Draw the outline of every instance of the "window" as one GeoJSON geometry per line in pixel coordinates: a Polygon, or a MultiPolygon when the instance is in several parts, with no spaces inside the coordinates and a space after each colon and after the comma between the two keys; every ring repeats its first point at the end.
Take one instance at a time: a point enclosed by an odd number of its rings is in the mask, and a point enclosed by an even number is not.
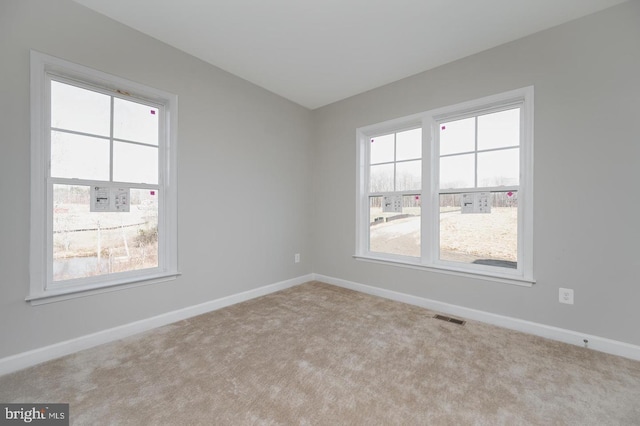
{"type": "Polygon", "coordinates": [[[532,263],[532,226],[533,89],[531,87],[358,129],[358,186],[356,258],[391,262],[519,284],[529,285],[533,282],[532,263]]]}
{"type": "Polygon", "coordinates": [[[177,275],[176,237],[176,178],[175,169],[177,96],[32,51],[32,170],[31,253],[31,282],[28,300],[38,303],[72,297],[80,292],[96,291],[150,283],[173,278],[177,275]]]}
{"type": "Polygon", "coordinates": [[[369,162],[369,183],[370,251],[375,252],[390,253],[416,257],[420,257],[420,205],[422,165],[421,155],[422,147],[422,128],[418,128],[370,137],[369,162]]]}

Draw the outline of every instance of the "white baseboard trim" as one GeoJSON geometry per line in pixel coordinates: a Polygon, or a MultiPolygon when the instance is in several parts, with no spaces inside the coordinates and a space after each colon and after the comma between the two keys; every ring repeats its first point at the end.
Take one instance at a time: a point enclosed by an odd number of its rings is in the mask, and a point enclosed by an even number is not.
{"type": "Polygon", "coordinates": [[[272,284],[174,311],[102,331],[10,356],[0,359],[0,376],[16,371],[76,352],[120,339],[182,320],[282,290],[313,280],[313,274],[306,275],[272,284]]]}
{"type": "Polygon", "coordinates": [[[318,274],[312,274],[315,280],[364,293],[425,308],[452,315],[538,336],[578,346],[585,346],[584,340],[588,340],[587,347],[594,350],[640,361],[640,346],[587,334],[528,321],[468,308],[380,288],[318,274]]]}
{"type": "Polygon", "coordinates": [[[318,274],[310,274],[283,281],[149,318],[14,355],[0,359],[0,376],[89,348],[114,341],[169,324],[282,290],[315,280],[360,292],[393,300],[468,319],[482,322],[578,346],[584,346],[584,339],[587,339],[589,348],[595,350],[640,361],[640,346],[587,334],[459,306],[411,295],[318,274]]]}

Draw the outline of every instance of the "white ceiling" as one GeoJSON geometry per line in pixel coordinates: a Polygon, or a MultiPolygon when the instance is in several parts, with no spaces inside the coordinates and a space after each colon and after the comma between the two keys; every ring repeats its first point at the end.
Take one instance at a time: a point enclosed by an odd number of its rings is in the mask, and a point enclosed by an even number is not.
{"type": "Polygon", "coordinates": [[[92,9],[310,109],[314,109],[380,86],[623,2],[622,0],[284,0],[73,0],[92,9]]]}

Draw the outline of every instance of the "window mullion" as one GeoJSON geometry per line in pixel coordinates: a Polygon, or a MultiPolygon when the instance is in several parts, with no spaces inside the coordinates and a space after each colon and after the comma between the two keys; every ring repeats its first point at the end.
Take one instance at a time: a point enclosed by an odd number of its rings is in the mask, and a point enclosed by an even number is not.
{"type": "Polygon", "coordinates": [[[51,141],[52,125],[51,114],[52,96],[51,91],[52,79],[50,74],[46,73],[44,93],[44,103],[43,108],[44,112],[45,148],[45,156],[46,168],[44,184],[45,222],[45,237],[44,239],[45,247],[44,284],[45,291],[49,287],[53,281],[53,235],[50,231],[53,227],[53,186],[51,174],[52,160],[52,151],[51,141]]]}
{"type": "Polygon", "coordinates": [[[397,189],[397,133],[394,133],[394,149],[393,166],[394,170],[393,175],[394,176],[393,181],[393,185],[394,193],[397,189]]]}
{"type": "Polygon", "coordinates": [[[422,125],[422,191],[422,202],[428,204],[421,209],[422,214],[421,223],[421,247],[422,255],[421,259],[423,264],[431,264],[433,261],[435,242],[437,239],[437,230],[435,226],[436,221],[434,200],[437,192],[439,163],[439,156],[438,143],[439,137],[437,128],[438,124],[430,117],[423,119],[422,125]]]}
{"type": "Polygon", "coordinates": [[[112,182],[114,181],[113,175],[114,141],[114,113],[115,105],[114,98],[112,95],[110,98],[110,144],[109,175],[109,181],[112,182]]]}
{"type": "Polygon", "coordinates": [[[438,194],[457,194],[479,192],[506,192],[511,191],[516,192],[520,190],[520,185],[511,185],[509,186],[491,186],[471,188],[454,188],[440,189],[438,194]]]}
{"type": "Polygon", "coordinates": [[[475,128],[474,135],[475,138],[474,143],[475,150],[474,151],[474,187],[477,188],[478,186],[478,116],[474,117],[474,124],[475,128]]]}
{"type": "Polygon", "coordinates": [[[53,281],[53,233],[48,231],[53,229],[53,185],[52,178],[48,178],[45,185],[46,197],[46,212],[45,216],[47,233],[46,231],[46,262],[45,269],[46,273],[45,277],[44,286],[45,290],[49,288],[53,281]]]}
{"type": "Polygon", "coordinates": [[[370,171],[371,166],[370,161],[371,156],[370,153],[370,138],[361,134],[358,146],[358,159],[359,163],[358,178],[358,191],[361,195],[357,200],[358,215],[356,219],[359,225],[356,234],[356,251],[358,255],[363,255],[369,251],[369,233],[370,199],[371,194],[370,171]]]}

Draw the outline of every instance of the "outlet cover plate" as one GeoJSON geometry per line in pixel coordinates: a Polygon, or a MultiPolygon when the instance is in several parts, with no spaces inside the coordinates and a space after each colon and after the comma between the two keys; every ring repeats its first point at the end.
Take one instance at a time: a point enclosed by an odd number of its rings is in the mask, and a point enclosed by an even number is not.
{"type": "Polygon", "coordinates": [[[559,288],[559,302],[565,304],[574,304],[574,293],[573,289],[559,288]]]}

